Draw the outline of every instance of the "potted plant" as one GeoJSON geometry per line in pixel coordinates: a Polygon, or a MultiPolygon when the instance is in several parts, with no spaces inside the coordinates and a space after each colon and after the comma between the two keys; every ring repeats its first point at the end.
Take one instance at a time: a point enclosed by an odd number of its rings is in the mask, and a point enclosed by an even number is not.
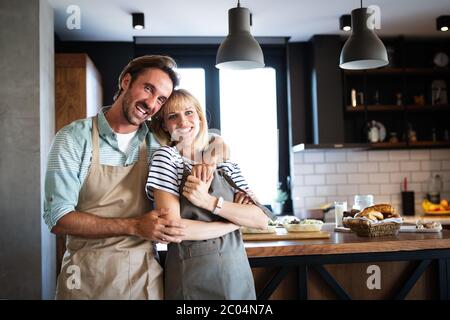
{"type": "Polygon", "coordinates": [[[281,188],[281,183],[278,183],[277,190],[277,194],[274,200],[272,207],[274,213],[278,215],[282,214],[284,204],[288,198],[288,193],[281,188]]]}

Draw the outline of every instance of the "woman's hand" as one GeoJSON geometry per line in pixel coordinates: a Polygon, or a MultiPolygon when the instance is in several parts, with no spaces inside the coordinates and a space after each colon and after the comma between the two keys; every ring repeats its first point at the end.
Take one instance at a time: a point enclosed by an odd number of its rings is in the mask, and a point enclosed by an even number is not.
{"type": "Polygon", "coordinates": [[[201,164],[197,164],[192,167],[192,175],[197,178],[203,180],[201,181],[206,182],[213,179],[211,179],[216,168],[215,164],[207,164],[203,163],[201,164]]]}
{"type": "Polygon", "coordinates": [[[199,207],[210,211],[214,210],[216,201],[217,201],[216,197],[210,195],[208,191],[213,177],[209,177],[211,178],[205,182],[197,178],[192,175],[188,176],[184,186],[182,194],[193,204],[199,207]]]}
{"type": "Polygon", "coordinates": [[[252,199],[248,194],[244,192],[238,191],[239,192],[235,193],[234,199],[234,203],[241,204],[255,204],[255,203],[252,199]]]}

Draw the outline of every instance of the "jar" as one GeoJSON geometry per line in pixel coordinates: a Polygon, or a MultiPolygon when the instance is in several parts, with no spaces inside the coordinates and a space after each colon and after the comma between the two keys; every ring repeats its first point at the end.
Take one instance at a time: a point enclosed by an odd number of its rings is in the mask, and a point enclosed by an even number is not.
{"type": "Polygon", "coordinates": [[[353,209],[362,210],[366,208],[366,207],[373,206],[374,204],[374,196],[372,195],[355,195],[354,198],[354,202],[353,209]]]}
{"type": "Polygon", "coordinates": [[[398,137],[396,132],[391,132],[390,135],[389,142],[392,143],[398,143],[399,141],[398,137]]]}

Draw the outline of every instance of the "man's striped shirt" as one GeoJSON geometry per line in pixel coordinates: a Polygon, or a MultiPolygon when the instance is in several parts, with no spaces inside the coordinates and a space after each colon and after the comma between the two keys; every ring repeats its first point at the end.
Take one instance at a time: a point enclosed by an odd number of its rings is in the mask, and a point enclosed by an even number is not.
{"type": "MultiPolygon", "coordinates": [[[[45,194],[43,215],[45,222],[50,229],[54,227],[59,219],[66,214],[74,210],[78,202],[78,195],[87,175],[91,163],[92,153],[92,117],[73,122],[63,128],[56,134],[49,153],[45,181],[45,194]]],[[[149,163],[153,153],[161,146],[150,132],[146,124],[142,125],[132,139],[128,154],[123,153],[119,148],[116,135],[109,125],[103,113],[108,109],[104,108],[98,115],[99,145],[99,152],[100,164],[114,166],[129,166],[137,162],[139,155],[139,145],[145,138],[147,143],[149,163]]]]}

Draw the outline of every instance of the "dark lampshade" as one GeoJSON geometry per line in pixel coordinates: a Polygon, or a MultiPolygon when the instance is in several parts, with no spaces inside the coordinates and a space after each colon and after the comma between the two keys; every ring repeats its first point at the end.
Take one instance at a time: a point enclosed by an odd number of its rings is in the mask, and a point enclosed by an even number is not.
{"type": "Polygon", "coordinates": [[[341,15],[340,20],[340,30],[346,31],[350,31],[351,29],[351,15],[347,14],[345,15],[341,15]]]}
{"type": "Polygon", "coordinates": [[[261,68],[265,65],[262,51],[259,44],[250,33],[250,13],[249,9],[241,7],[238,3],[238,7],[230,9],[228,12],[229,34],[228,35],[221,44],[216,55],[216,67],[220,69],[230,69],[239,70],[261,68]]]}
{"type": "Polygon", "coordinates": [[[340,67],[344,69],[357,70],[369,69],[381,67],[387,65],[389,62],[387,52],[385,47],[374,31],[367,26],[368,17],[367,8],[359,8],[353,10],[351,14],[352,18],[352,34],[347,40],[342,49],[340,57],[340,67]]]}
{"type": "Polygon", "coordinates": [[[437,30],[442,31],[444,32],[449,30],[450,26],[450,16],[439,16],[436,20],[436,22],[437,30]]]}
{"type": "Polygon", "coordinates": [[[144,22],[144,14],[142,13],[132,13],[133,27],[134,29],[139,30],[144,29],[145,25],[144,22]]]}

